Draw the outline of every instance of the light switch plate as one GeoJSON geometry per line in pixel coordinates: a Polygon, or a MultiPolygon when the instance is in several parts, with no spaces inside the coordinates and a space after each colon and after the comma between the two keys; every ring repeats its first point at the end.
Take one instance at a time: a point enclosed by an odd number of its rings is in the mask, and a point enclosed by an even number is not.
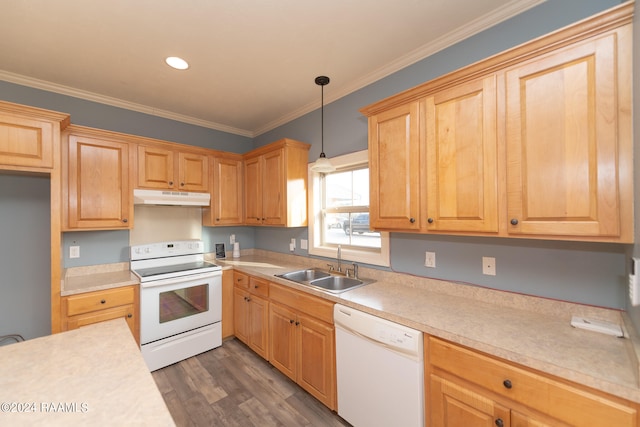
{"type": "Polygon", "coordinates": [[[69,249],[69,258],[79,258],[80,256],[80,250],[79,246],[70,246],[69,249]]]}

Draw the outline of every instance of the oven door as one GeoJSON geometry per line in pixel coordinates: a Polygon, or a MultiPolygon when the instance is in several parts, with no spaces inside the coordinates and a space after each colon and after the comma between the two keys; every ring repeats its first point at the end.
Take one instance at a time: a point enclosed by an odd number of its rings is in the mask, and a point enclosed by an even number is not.
{"type": "Polygon", "coordinates": [[[140,323],[141,345],[221,321],[222,273],[217,271],[188,276],[145,282],[141,283],[140,307],[141,307],[140,323]]]}

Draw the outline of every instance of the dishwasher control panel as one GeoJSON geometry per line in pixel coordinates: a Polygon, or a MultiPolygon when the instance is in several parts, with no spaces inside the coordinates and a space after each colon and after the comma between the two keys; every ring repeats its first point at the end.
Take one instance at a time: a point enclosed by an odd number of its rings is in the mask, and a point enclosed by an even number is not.
{"type": "Polygon", "coordinates": [[[342,328],[347,331],[373,341],[377,342],[394,351],[422,359],[423,351],[423,336],[421,332],[376,316],[348,307],[337,304],[334,307],[334,321],[336,328],[342,328]]]}

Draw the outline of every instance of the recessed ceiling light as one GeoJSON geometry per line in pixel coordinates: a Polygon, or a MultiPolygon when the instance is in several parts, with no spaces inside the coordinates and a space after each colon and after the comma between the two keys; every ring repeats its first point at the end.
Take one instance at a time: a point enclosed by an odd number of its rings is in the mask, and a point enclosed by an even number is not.
{"type": "Polygon", "coordinates": [[[165,60],[166,63],[173,68],[180,70],[184,70],[189,68],[189,64],[184,60],[182,58],[176,57],[167,57],[165,60]]]}

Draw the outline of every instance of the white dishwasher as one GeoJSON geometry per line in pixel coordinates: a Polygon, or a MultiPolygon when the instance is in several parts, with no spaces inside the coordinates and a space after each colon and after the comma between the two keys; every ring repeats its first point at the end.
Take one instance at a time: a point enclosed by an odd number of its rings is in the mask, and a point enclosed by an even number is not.
{"type": "Polygon", "coordinates": [[[336,303],[334,310],[334,318],[336,333],[336,358],[338,414],[355,427],[424,426],[424,387],[423,336],[421,332],[336,303]]]}

